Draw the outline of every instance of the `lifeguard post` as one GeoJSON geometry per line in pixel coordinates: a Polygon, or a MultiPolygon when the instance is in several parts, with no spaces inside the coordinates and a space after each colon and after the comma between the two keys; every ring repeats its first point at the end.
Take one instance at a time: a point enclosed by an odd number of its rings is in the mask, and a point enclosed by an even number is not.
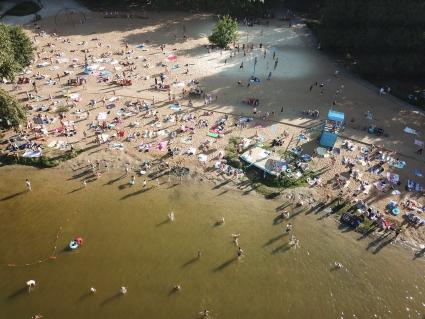
{"type": "Polygon", "coordinates": [[[319,144],[324,147],[329,148],[333,148],[335,144],[340,131],[343,125],[344,119],[345,118],[344,113],[335,111],[333,110],[329,110],[327,119],[326,120],[325,125],[321,134],[319,144]]]}

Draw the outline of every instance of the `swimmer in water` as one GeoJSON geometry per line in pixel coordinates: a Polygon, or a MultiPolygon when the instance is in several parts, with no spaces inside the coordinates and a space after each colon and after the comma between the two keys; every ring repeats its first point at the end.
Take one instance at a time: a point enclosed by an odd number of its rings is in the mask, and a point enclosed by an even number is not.
{"type": "Polygon", "coordinates": [[[202,255],[202,251],[200,250],[198,250],[197,255],[197,259],[200,259],[202,255]]]}
{"type": "Polygon", "coordinates": [[[91,287],[90,289],[90,293],[94,294],[98,291],[93,287],[91,287]]]}
{"type": "Polygon", "coordinates": [[[174,217],[174,213],[172,212],[171,211],[168,215],[168,217],[169,221],[173,222],[175,218],[174,217]]]}
{"type": "Polygon", "coordinates": [[[340,263],[335,261],[334,264],[335,268],[338,269],[342,269],[343,267],[344,266],[340,263]]]}
{"type": "Polygon", "coordinates": [[[173,288],[174,291],[180,291],[181,289],[181,285],[177,284],[179,285],[175,285],[173,288]]]}
{"type": "Polygon", "coordinates": [[[202,310],[204,311],[199,312],[199,315],[204,318],[207,318],[209,315],[210,311],[206,309],[202,310]]]}
{"type": "Polygon", "coordinates": [[[127,292],[127,288],[123,286],[123,287],[120,288],[120,293],[122,294],[126,294],[127,292]]]}
{"type": "Polygon", "coordinates": [[[217,225],[221,225],[225,224],[225,222],[224,217],[221,217],[216,223],[217,225]]]}

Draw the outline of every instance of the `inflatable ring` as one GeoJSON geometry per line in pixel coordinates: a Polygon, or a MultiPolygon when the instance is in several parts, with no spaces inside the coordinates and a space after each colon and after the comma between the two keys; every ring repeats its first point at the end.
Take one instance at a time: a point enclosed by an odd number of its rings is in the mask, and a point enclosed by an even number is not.
{"type": "Polygon", "coordinates": [[[79,237],[75,238],[75,240],[79,246],[83,245],[84,241],[83,238],[79,237]]]}
{"type": "Polygon", "coordinates": [[[286,173],[291,173],[291,169],[287,168],[289,169],[286,169],[286,173]]]}
{"type": "Polygon", "coordinates": [[[69,244],[69,248],[72,250],[74,250],[78,248],[79,246],[78,242],[76,240],[72,240],[69,244]]]}

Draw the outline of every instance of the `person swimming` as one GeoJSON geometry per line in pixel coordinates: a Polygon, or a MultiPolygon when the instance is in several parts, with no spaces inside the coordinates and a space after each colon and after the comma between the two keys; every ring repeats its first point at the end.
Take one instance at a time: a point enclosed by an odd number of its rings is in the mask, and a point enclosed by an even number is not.
{"type": "Polygon", "coordinates": [[[127,292],[127,288],[123,286],[120,288],[120,293],[122,294],[126,294],[127,292]]]}
{"type": "Polygon", "coordinates": [[[199,313],[200,316],[204,318],[207,318],[209,315],[210,311],[206,309],[205,309],[200,312],[199,313]]]}
{"type": "Polygon", "coordinates": [[[221,225],[225,224],[225,220],[224,217],[221,217],[216,223],[217,225],[221,225]]]}
{"type": "Polygon", "coordinates": [[[344,266],[340,263],[335,261],[334,264],[335,268],[338,269],[342,269],[343,267],[344,266]]]}
{"type": "Polygon", "coordinates": [[[92,287],[90,289],[90,293],[95,294],[97,292],[96,288],[92,287]]]}
{"type": "Polygon", "coordinates": [[[181,289],[181,285],[177,284],[179,285],[175,285],[173,288],[174,291],[180,291],[181,289]]]}

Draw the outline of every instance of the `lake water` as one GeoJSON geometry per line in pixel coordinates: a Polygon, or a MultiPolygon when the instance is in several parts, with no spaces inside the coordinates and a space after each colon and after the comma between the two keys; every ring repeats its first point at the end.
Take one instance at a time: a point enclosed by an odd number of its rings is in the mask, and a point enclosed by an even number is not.
{"type": "Polygon", "coordinates": [[[359,234],[341,231],[332,220],[318,220],[321,215],[301,213],[291,220],[294,225],[293,232],[300,241],[300,248],[288,248],[289,235],[284,234],[284,223],[275,224],[276,209],[282,202],[265,200],[253,195],[246,195],[186,179],[181,186],[163,179],[161,186],[141,192],[141,179],[132,187],[127,187],[128,178],[117,179],[119,174],[108,173],[82,190],[80,180],[71,178],[75,172],[14,167],[2,167],[0,173],[0,318],[29,318],[38,312],[48,318],[198,318],[201,309],[210,309],[212,318],[423,318],[425,307],[424,261],[420,258],[413,260],[413,254],[389,244],[370,247],[371,239],[361,239],[359,234]],[[83,237],[86,243],[76,251],[65,250],[69,241],[77,236],[83,237]],[[230,235],[240,233],[240,244],[246,255],[240,261],[236,257],[237,248],[230,235]],[[25,288],[25,281],[35,279],[38,287],[29,294],[25,288]],[[27,177],[32,181],[33,192],[21,193],[27,177]],[[172,210],[175,215],[175,222],[167,222],[167,215],[172,210]],[[334,261],[342,262],[344,269],[334,270],[334,261]],[[117,293],[122,285],[128,288],[126,296],[117,293]],[[216,227],[215,222],[223,215],[226,223],[216,227]],[[175,283],[183,286],[180,292],[171,292],[175,283]],[[97,289],[95,296],[88,293],[91,286],[97,289]],[[198,250],[203,251],[200,260],[196,258],[198,250]]]}

